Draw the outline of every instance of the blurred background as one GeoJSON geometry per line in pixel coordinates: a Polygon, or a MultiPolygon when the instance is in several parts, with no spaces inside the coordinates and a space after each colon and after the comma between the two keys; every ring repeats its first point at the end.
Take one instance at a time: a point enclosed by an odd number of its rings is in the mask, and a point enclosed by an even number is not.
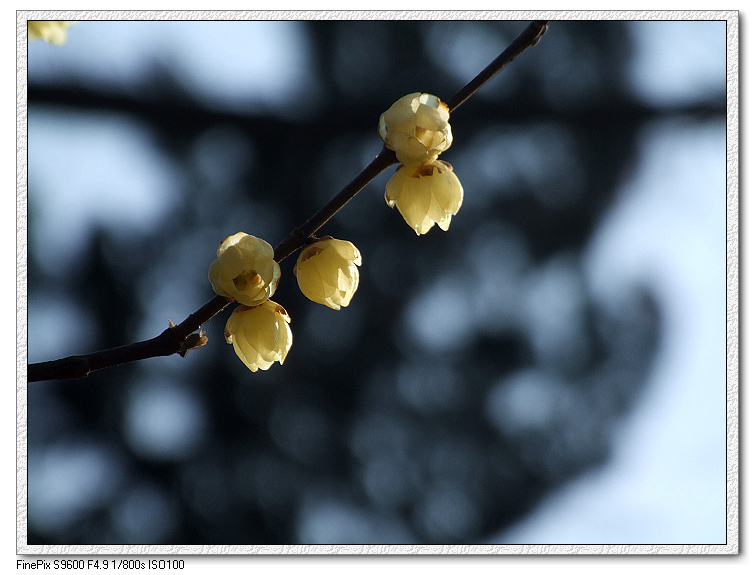
{"type": "MultiPolygon", "coordinates": [[[[31,383],[28,387],[28,544],[293,544],[508,543],[726,544],[726,21],[558,21],[545,36],[452,115],[454,145],[443,154],[465,187],[464,204],[449,228],[418,237],[382,197],[393,167],[373,181],[319,232],[352,241],[362,252],[361,284],[350,306],[338,312],[310,302],[298,291],[289,256],[275,300],[290,313],[294,344],[284,364],[251,374],[222,338],[229,308],[204,326],[211,341],[199,351],[102,370],[80,380],[31,383]]],[[[528,22],[478,21],[174,21],[80,21],[61,48],[38,41],[28,45],[28,361],[38,362],[148,339],[182,320],[214,295],[206,273],[222,238],[242,230],[275,245],[353,178],[382,148],[376,129],[379,115],[405,93],[424,90],[447,100],[524,30],[528,22]]]]}

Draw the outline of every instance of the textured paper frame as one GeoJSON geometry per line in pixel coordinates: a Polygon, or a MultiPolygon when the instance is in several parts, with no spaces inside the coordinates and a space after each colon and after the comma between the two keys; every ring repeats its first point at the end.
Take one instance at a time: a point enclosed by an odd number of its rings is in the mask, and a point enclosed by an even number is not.
{"type": "Polygon", "coordinates": [[[277,555],[301,554],[322,555],[456,555],[515,555],[524,554],[575,555],[618,554],[641,555],[653,554],[666,555],[739,554],[739,143],[739,13],[735,11],[610,11],[606,12],[540,11],[392,11],[388,12],[366,11],[154,11],[148,12],[112,11],[17,11],[17,201],[16,205],[17,317],[16,410],[17,418],[16,465],[17,490],[16,495],[17,522],[16,553],[23,555],[95,555],[99,556],[138,555],[277,555]],[[42,20],[170,20],[212,19],[217,20],[354,20],[373,19],[396,20],[412,19],[525,20],[725,20],[727,24],[727,260],[727,341],[726,350],[727,430],[727,543],[723,545],[389,545],[193,545],[177,546],[155,545],[33,545],[27,544],[27,301],[27,82],[28,45],[26,23],[27,19],[42,20]]]}

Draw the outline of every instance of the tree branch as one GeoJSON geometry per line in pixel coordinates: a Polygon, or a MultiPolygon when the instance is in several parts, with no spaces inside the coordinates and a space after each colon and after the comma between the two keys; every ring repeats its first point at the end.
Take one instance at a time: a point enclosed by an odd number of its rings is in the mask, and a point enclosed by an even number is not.
{"type": "MultiPolygon", "coordinates": [[[[184,355],[187,351],[204,345],[207,340],[201,333],[193,333],[232,302],[220,296],[216,296],[177,325],[172,325],[159,335],[151,339],[85,355],[78,355],[51,361],[28,364],[28,382],[55,379],[81,378],[96,370],[153,357],[165,356],[177,353],[184,355]]],[[[304,223],[290,232],[275,248],[275,260],[280,262],[302,246],[308,238],[320,228],[363,188],[389,166],[397,162],[395,154],[384,146],[382,150],[369,165],[365,168],[335,196],[304,223]]],[[[547,21],[534,21],[490,64],[456,94],[446,102],[452,112],[526,49],[537,44],[547,29],[547,21]]]]}
{"type": "Polygon", "coordinates": [[[446,102],[451,113],[519,55],[528,48],[536,45],[547,30],[548,21],[533,21],[505,50],[471,81],[446,102]]]}

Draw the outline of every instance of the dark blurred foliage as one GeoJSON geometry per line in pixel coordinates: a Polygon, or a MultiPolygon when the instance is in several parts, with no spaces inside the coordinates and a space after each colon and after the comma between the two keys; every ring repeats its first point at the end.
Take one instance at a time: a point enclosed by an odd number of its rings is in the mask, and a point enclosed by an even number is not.
{"type": "MultiPolygon", "coordinates": [[[[473,543],[494,535],[528,512],[551,489],[608,459],[614,425],[640,394],[658,342],[660,323],[654,303],[640,286],[632,286],[608,309],[590,298],[581,270],[581,253],[635,159],[638,134],[645,123],[666,114],[706,114],[700,110],[655,110],[632,98],[624,86],[630,47],[625,22],[555,22],[539,45],[527,51],[452,115],[454,145],[442,157],[453,165],[465,188],[465,203],[446,234],[435,228],[419,239],[382,197],[389,174],[380,175],[320,231],[355,243],[364,255],[360,287],[350,307],[338,312],[311,303],[299,293],[292,272],[295,256],[281,263],[284,276],[274,300],[284,305],[292,319],[294,345],[284,365],[250,374],[222,339],[227,311],[205,325],[210,343],[186,357],[158,358],[97,372],[82,380],[31,384],[28,391],[29,544],[117,544],[473,543]],[[102,475],[80,483],[92,496],[59,517],[42,495],[58,483],[36,484],[76,461],[102,475]],[[178,440],[163,447],[149,432],[156,418],[184,430],[178,440]]],[[[29,86],[29,107],[119,112],[151,128],[164,154],[183,170],[180,207],[147,235],[122,239],[103,227],[91,239],[88,255],[63,275],[44,269],[29,248],[28,289],[30,303],[49,285],[89,312],[92,325],[76,350],[82,353],[154,336],[169,323],[158,304],[187,289],[185,317],[213,295],[205,274],[221,238],[241,230],[277,243],[357,174],[382,147],[376,133],[377,117],[400,96],[420,89],[447,99],[509,44],[527,22],[320,22],[307,23],[319,89],[301,93],[306,112],[287,116],[252,109],[246,114],[218,111],[199,104],[167,64],[156,59],[150,87],[142,93],[100,91],[75,83],[29,86]]],[[[35,189],[29,189],[29,235],[35,227],[35,189]]]]}

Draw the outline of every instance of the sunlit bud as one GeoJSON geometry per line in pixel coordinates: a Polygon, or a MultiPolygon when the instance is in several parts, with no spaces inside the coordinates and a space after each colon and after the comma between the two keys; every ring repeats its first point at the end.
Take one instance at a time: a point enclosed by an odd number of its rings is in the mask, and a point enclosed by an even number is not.
{"type": "Polygon", "coordinates": [[[243,305],[252,306],[259,305],[270,297],[276,290],[280,277],[280,269],[278,263],[274,261],[274,251],[270,244],[260,239],[242,232],[240,232],[226,238],[221,244],[217,252],[217,260],[213,261],[209,269],[209,278],[216,293],[221,296],[236,300],[243,305]]]}
{"type": "Polygon", "coordinates": [[[463,189],[450,164],[439,160],[418,168],[401,166],[386,184],[385,200],[391,208],[396,206],[406,221],[418,235],[426,233],[436,223],[445,231],[449,228],[451,217],[458,212],[463,200],[463,189]]]}
{"type": "Polygon", "coordinates": [[[270,299],[258,306],[250,307],[242,305],[238,306],[229,317],[225,330],[225,337],[227,342],[233,345],[235,352],[242,361],[251,371],[255,372],[259,369],[266,370],[275,362],[283,363],[292,343],[292,335],[289,325],[290,319],[284,308],[270,299]]]}
{"type": "Polygon", "coordinates": [[[435,96],[429,94],[416,92],[401,98],[380,116],[378,133],[388,148],[394,151],[399,162],[407,166],[416,166],[435,161],[440,153],[449,148],[452,142],[452,135],[449,123],[449,108],[435,96]]]}
{"type": "Polygon", "coordinates": [[[301,291],[309,299],[337,310],[344,306],[348,306],[359,284],[359,272],[356,266],[361,265],[361,256],[359,251],[351,242],[326,236],[303,249],[294,268],[301,291]]]}
{"type": "Polygon", "coordinates": [[[28,39],[32,41],[42,39],[47,42],[58,45],[63,45],[67,38],[67,30],[72,22],[68,21],[28,21],[28,39]]]}

